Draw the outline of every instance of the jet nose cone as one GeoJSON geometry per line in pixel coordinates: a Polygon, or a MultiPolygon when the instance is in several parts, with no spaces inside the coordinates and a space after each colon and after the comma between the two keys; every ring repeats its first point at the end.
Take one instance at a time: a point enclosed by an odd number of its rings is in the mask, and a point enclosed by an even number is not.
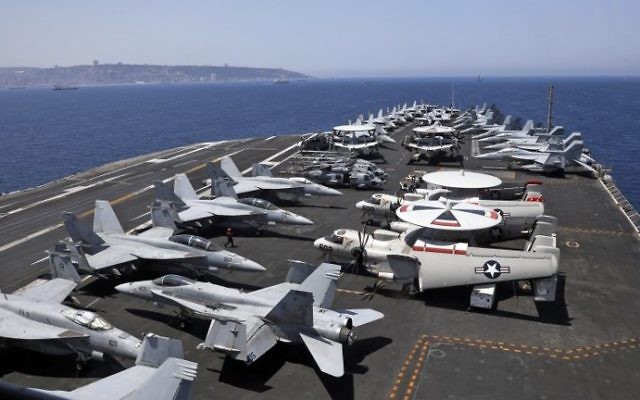
{"type": "Polygon", "coordinates": [[[297,220],[299,225],[313,225],[314,223],[313,221],[307,218],[300,216],[298,216],[297,220]]]}
{"type": "Polygon", "coordinates": [[[132,293],[130,292],[134,289],[132,281],[128,283],[125,283],[115,286],[115,288],[118,292],[125,293],[132,293]]]}
{"type": "Polygon", "coordinates": [[[229,269],[237,271],[250,272],[262,272],[266,271],[266,268],[260,264],[250,259],[239,256],[237,254],[233,254],[229,253],[231,254],[225,258],[231,258],[232,260],[228,265],[229,269]]]}
{"type": "Polygon", "coordinates": [[[247,272],[265,272],[266,268],[260,264],[252,260],[248,259],[243,259],[243,260],[239,269],[244,271],[247,272]]]}
{"type": "Polygon", "coordinates": [[[362,210],[363,208],[366,203],[365,201],[361,201],[357,202],[355,206],[357,210],[362,210]]]}
{"type": "Polygon", "coordinates": [[[324,240],[324,238],[319,238],[315,240],[313,244],[315,248],[320,249],[320,247],[324,240]]]}
{"type": "Polygon", "coordinates": [[[137,297],[145,299],[152,298],[151,294],[144,285],[140,284],[140,282],[131,282],[127,283],[124,283],[116,286],[115,289],[120,292],[137,297]]]}
{"type": "Polygon", "coordinates": [[[343,194],[343,193],[335,189],[327,187],[324,187],[324,194],[328,196],[342,196],[343,194]]]}

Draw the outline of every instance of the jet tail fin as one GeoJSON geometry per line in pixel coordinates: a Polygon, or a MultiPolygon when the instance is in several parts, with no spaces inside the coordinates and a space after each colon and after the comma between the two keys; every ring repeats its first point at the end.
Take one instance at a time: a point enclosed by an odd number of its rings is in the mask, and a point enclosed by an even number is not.
{"type": "Polygon", "coordinates": [[[212,193],[217,197],[229,197],[237,199],[238,197],[232,185],[227,181],[219,178],[212,181],[212,193]]]}
{"type": "Polygon", "coordinates": [[[152,334],[150,334],[144,337],[141,349],[135,361],[136,365],[141,365],[153,367],[158,367],[167,359],[171,357],[176,358],[184,358],[183,346],[181,340],[173,339],[152,334]]]}
{"type": "Polygon", "coordinates": [[[264,318],[279,323],[288,323],[309,326],[313,326],[313,296],[311,292],[296,290],[289,290],[271,310],[267,314],[264,318]]]}
{"type": "Polygon", "coordinates": [[[191,398],[193,383],[197,375],[197,364],[183,359],[182,343],[180,341],[157,336],[145,337],[142,350],[135,364],[158,367],[154,374],[137,388],[134,392],[127,396],[127,400],[142,400],[169,397],[175,400],[187,400],[191,398]]]}
{"type": "Polygon", "coordinates": [[[175,231],[178,229],[177,224],[181,222],[180,218],[176,210],[171,203],[163,200],[155,200],[151,205],[151,218],[153,227],[164,227],[172,229],[175,231]]]}
{"type": "Polygon", "coordinates": [[[185,174],[176,174],[174,181],[174,192],[180,199],[185,200],[198,200],[199,198],[197,194],[189,180],[185,174]]]}
{"type": "Polygon", "coordinates": [[[573,132],[566,138],[562,141],[563,147],[564,148],[566,148],[576,141],[582,141],[582,134],[579,132],[573,132]]]}
{"type": "Polygon", "coordinates": [[[61,278],[71,280],[78,284],[81,283],[81,279],[72,260],[72,256],[66,253],[57,251],[48,251],[51,274],[52,278],[61,278]]]}
{"type": "Polygon", "coordinates": [[[522,132],[526,132],[525,133],[530,131],[534,128],[534,124],[533,120],[527,120],[524,125],[522,129],[522,132]]]}
{"type": "Polygon", "coordinates": [[[223,157],[221,160],[221,167],[223,171],[232,178],[241,177],[243,176],[231,158],[227,156],[228,157],[223,157]]]}
{"type": "Polygon", "coordinates": [[[108,201],[100,200],[96,200],[94,209],[93,228],[94,232],[98,233],[113,234],[123,234],[124,231],[113,209],[108,201]]]}
{"type": "Polygon", "coordinates": [[[584,142],[581,140],[574,141],[566,147],[563,152],[566,161],[570,162],[574,160],[579,160],[584,148],[584,142]]]}
{"type": "Polygon", "coordinates": [[[174,203],[181,207],[186,205],[183,200],[178,197],[166,184],[161,181],[156,181],[153,183],[155,191],[156,199],[174,203]]]}
{"type": "Polygon", "coordinates": [[[217,166],[210,162],[207,162],[206,167],[207,165],[207,170],[210,178],[212,182],[216,180],[217,179],[221,179],[226,180],[233,184],[237,183],[230,177],[221,167],[217,166]]]}
{"type": "Polygon", "coordinates": [[[336,282],[339,278],[341,273],[341,267],[335,264],[323,263],[316,268],[302,283],[300,286],[300,291],[310,292],[313,297],[313,305],[324,308],[328,308],[332,305],[335,295],[337,287],[336,282]]]}
{"type": "Polygon", "coordinates": [[[255,177],[263,176],[266,177],[273,177],[271,171],[268,166],[258,163],[256,163],[252,165],[252,176],[255,177]]]}
{"type": "Polygon", "coordinates": [[[105,242],[89,227],[80,221],[75,214],[68,212],[62,212],[62,218],[69,234],[74,242],[82,242],[89,245],[99,245],[105,242]]]}

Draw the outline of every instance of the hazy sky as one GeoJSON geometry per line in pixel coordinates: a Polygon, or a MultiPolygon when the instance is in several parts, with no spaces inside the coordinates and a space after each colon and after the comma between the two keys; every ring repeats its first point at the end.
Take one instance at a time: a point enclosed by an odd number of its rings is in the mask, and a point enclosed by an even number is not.
{"type": "Polygon", "coordinates": [[[562,75],[587,74],[640,75],[640,0],[500,0],[332,1],[241,1],[50,1],[0,0],[0,66],[42,66],[88,64],[96,58],[103,62],[198,65],[222,65],[280,67],[322,77],[343,76],[562,75]]]}

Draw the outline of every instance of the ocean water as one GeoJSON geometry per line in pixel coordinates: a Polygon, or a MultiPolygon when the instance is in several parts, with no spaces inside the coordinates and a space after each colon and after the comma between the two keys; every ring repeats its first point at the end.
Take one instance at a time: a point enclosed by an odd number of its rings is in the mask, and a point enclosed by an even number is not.
{"type": "MultiPolygon", "coordinates": [[[[380,108],[417,100],[446,104],[451,103],[452,79],[380,79],[312,80],[282,85],[255,83],[204,85],[147,85],[83,87],[79,90],[57,91],[46,89],[0,90],[0,193],[31,187],[112,161],[191,143],[281,134],[296,134],[329,129],[362,113],[375,112],[380,108]]],[[[555,86],[554,124],[565,126],[565,132],[580,131],[598,161],[611,168],[618,185],[636,207],[640,206],[640,170],[638,166],[638,154],[640,150],[640,78],[509,78],[461,79],[455,78],[455,105],[461,107],[470,107],[484,102],[498,105],[503,113],[540,122],[546,121],[546,91],[548,83],[555,86]]]]}

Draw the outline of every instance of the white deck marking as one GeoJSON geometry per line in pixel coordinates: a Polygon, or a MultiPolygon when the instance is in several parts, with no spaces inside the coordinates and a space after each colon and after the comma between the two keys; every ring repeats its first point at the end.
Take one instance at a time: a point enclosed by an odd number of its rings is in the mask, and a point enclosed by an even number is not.
{"type": "Polygon", "coordinates": [[[9,243],[2,246],[0,246],[0,252],[6,251],[11,248],[26,242],[34,238],[38,237],[54,230],[64,225],[61,222],[60,224],[53,225],[45,228],[26,236],[22,238],[9,243]]]}
{"type": "Polygon", "coordinates": [[[42,258],[31,263],[30,265],[34,265],[46,260],[50,257],[46,256],[42,258]]]}

